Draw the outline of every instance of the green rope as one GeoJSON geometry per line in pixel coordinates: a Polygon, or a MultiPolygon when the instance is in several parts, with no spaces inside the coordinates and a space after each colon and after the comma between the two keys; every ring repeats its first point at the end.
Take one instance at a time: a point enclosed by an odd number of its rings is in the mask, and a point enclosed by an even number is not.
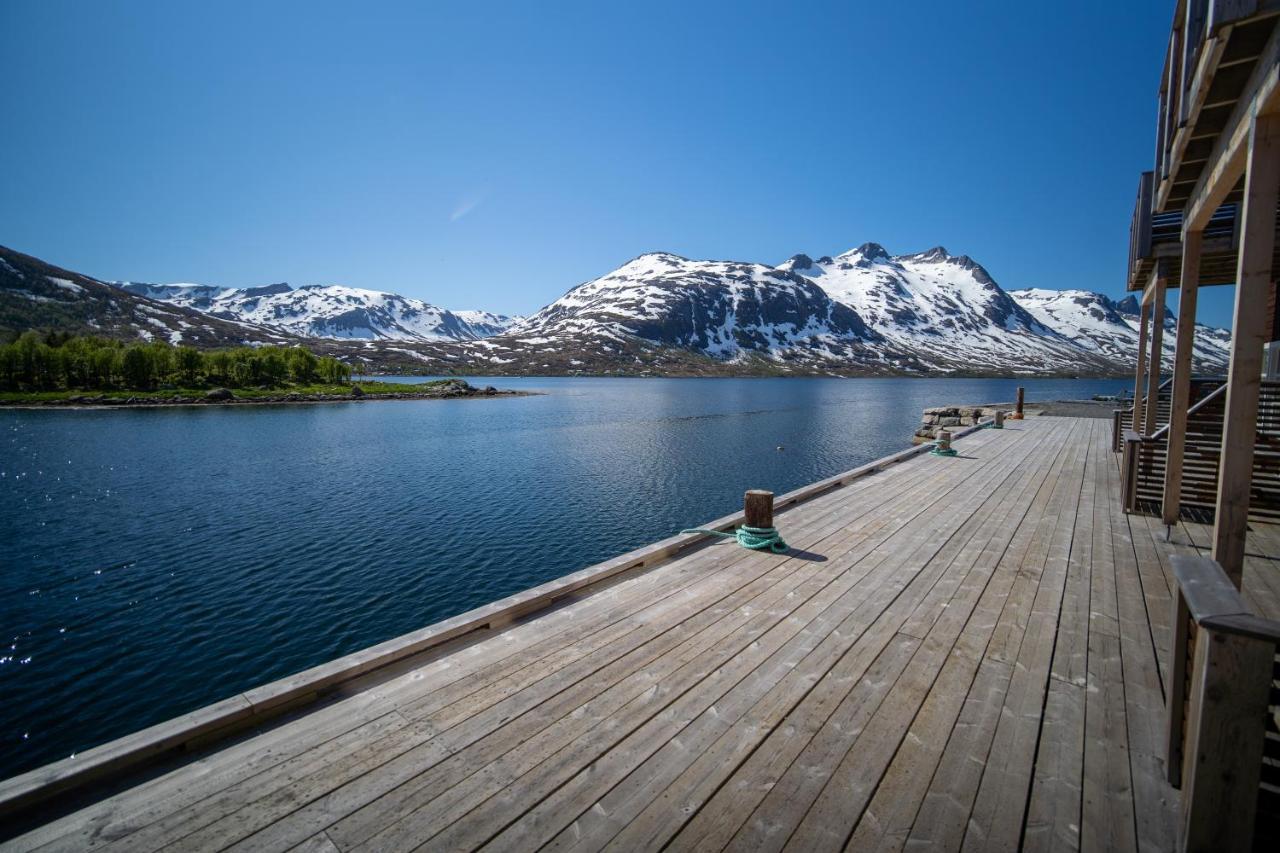
{"type": "Polygon", "coordinates": [[[943,448],[940,442],[934,442],[934,448],[930,451],[930,455],[952,457],[957,456],[957,451],[952,448],[943,449],[943,448]]]}
{"type": "Polygon", "coordinates": [[[686,529],[681,531],[682,534],[701,533],[723,538],[735,539],[740,546],[752,550],[768,550],[778,554],[783,553],[789,548],[775,527],[758,528],[743,525],[739,527],[732,533],[700,528],[686,529]]]}

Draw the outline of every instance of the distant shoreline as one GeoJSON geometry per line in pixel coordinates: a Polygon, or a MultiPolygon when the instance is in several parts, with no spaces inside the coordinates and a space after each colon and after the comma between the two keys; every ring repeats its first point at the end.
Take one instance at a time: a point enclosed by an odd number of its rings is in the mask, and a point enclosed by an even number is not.
{"type": "Polygon", "coordinates": [[[119,392],[88,394],[81,392],[7,392],[0,395],[0,409],[56,409],[65,410],[273,405],[310,404],[388,400],[433,400],[536,396],[536,392],[497,389],[491,386],[477,388],[459,379],[440,381],[423,390],[409,390],[416,386],[407,383],[401,386],[404,390],[365,390],[358,383],[347,393],[310,393],[284,390],[274,393],[253,392],[245,394],[225,389],[198,390],[180,389],[169,392],[119,392]]]}

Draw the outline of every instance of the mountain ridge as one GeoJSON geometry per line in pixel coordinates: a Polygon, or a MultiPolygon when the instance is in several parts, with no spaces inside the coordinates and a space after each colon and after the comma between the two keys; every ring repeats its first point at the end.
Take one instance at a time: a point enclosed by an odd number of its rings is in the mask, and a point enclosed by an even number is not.
{"type": "MultiPolygon", "coordinates": [[[[836,256],[797,254],[780,264],[692,259],[662,251],[642,253],[602,276],[576,286],[525,319],[478,310],[450,311],[400,294],[334,285],[291,286],[283,282],[242,289],[192,284],[109,283],[67,271],[0,246],[0,333],[35,327],[123,337],[153,337],[205,347],[249,343],[300,345],[349,360],[360,369],[385,372],[739,375],[1128,375],[1136,350],[1136,302],[1085,290],[1003,289],[977,260],[939,247],[894,256],[882,244],[867,242],[836,256]]],[[[1195,356],[1198,372],[1225,370],[1229,332],[1200,325],[1195,356]]],[[[1166,335],[1165,357],[1171,359],[1172,335],[1166,335]]]]}
{"type": "Polygon", "coordinates": [[[519,319],[480,311],[452,311],[394,293],[339,285],[305,285],[295,288],[285,282],[249,288],[231,288],[192,284],[112,283],[133,294],[198,310],[223,319],[250,323],[307,338],[424,340],[474,340],[502,331],[519,319]]]}

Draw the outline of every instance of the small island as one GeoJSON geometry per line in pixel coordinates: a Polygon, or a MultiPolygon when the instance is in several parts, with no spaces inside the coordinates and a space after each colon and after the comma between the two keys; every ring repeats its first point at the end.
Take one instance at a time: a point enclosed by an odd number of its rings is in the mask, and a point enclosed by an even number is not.
{"type": "Polygon", "coordinates": [[[476,397],[519,396],[528,393],[476,387],[459,378],[438,379],[416,384],[370,381],[353,384],[350,366],[335,358],[319,356],[301,347],[246,346],[206,351],[158,340],[128,343],[106,338],[51,333],[47,337],[30,330],[11,343],[0,345],[0,406],[15,407],[148,406],[327,402],[387,399],[434,399],[476,397]]]}

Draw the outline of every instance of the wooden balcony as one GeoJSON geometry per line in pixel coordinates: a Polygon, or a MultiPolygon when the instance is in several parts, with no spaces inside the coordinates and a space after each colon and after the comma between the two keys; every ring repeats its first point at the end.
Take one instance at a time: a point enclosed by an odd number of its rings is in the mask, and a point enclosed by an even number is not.
{"type": "MultiPolygon", "coordinates": [[[[1158,269],[1167,277],[1168,287],[1176,288],[1180,285],[1181,271],[1183,214],[1181,210],[1159,213],[1154,210],[1154,172],[1143,172],[1140,177],[1130,229],[1130,252],[1127,283],[1127,290],[1142,291],[1158,269]]],[[[1238,204],[1230,203],[1219,206],[1204,230],[1201,265],[1201,286],[1233,284],[1236,278],[1240,220],[1238,204]]]]}
{"type": "MultiPolygon", "coordinates": [[[[1154,212],[1180,211],[1192,203],[1206,170],[1215,166],[1215,152],[1222,148],[1223,137],[1234,134],[1256,93],[1269,83],[1280,48],[1277,36],[1280,10],[1280,0],[1180,0],[1175,9],[1159,91],[1156,160],[1153,187],[1154,212]]],[[[1238,184],[1221,203],[1239,202],[1241,189],[1238,184]]]]}

